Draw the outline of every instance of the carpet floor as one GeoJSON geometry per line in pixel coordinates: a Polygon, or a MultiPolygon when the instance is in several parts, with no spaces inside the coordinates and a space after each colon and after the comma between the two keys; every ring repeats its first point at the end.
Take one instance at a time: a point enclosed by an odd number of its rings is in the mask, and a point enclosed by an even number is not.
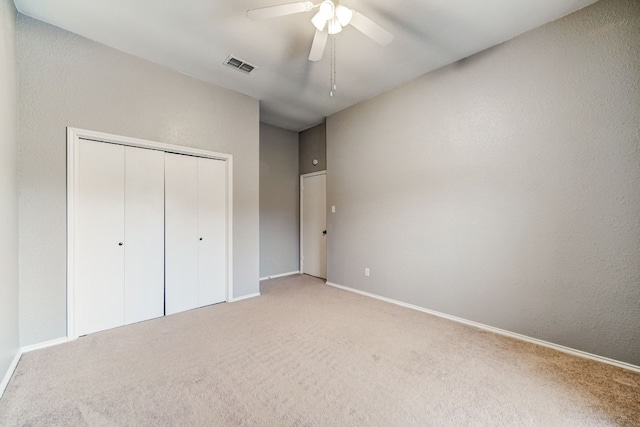
{"type": "Polygon", "coordinates": [[[207,307],[86,336],[72,342],[24,354],[0,402],[0,426],[454,426],[640,426],[640,374],[551,350],[331,287],[314,278],[298,275],[262,282],[262,297],[207,307]]]}

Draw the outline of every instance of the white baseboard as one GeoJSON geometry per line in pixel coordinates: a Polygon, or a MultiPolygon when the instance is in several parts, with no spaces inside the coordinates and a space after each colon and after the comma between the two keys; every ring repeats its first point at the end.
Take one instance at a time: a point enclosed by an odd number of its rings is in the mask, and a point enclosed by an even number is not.
{"type": "Polygon", "coordinates": [[[10,380],[18,364],[22,353],[18,350],[7,371],[0,385],[0,396],[1,398],[10,380]]]}
{"type": "Polygon", "coordinates": [[[62,337],[55,339],[44,342],[21,347],[20,349],[21,353],[26,353],[32,351],[41,349],[65,343],[69,341],[67,337],[62,337]]]}
{"type": "Polygon", "coordinates": [[[271,279],[288,276],[293,275],[300,274],[300,271],[293,271],[291,272],[290,272],[262,277],[258,280],[262,281],[266,280],[271,279]]]}
{"type": "Polygon", "coordinates": [[[229,302],[235,302],[251,298],[260,296],[261,295],[260,292],[255,293],[233,298],[229,299],[229,302]]]}
{"type": "Polygon", "coordinates": [[[429,314],[495,333],[535,344],[553,349],[576,356],[589,359],[608,364],[632,371],[640,373],[640,366],[635,365],[586,352],[516,333],[465,319],[406,303],[381,296],[327,281],[326,284],[330,286],[359,294],[429,314]]]}
{"type": "Polygon", "coordinates": [[[17,366],[22,355],[28,352],[41,349],[68,342],[67,337],[62,337],[60,338],[44,342],[21,347],[19,348],[2,381],[0,384],[0,396],[1,398],[17,366]]]}

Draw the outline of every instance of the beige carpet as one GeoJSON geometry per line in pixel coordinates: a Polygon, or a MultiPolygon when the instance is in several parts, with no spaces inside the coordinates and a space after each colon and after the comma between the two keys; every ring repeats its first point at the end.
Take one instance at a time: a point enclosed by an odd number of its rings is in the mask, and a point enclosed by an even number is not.
{"type": "Polygon", "coordinates": [[[217,305],[87,336],[73,342],[25,354],[0,403],[0,425],[121,426],[475,426],[593,426],[640,425],[640,375],[614,367],[571,356],[330,287],[311,277],[294,276],[263,282],[263,296],[234,303],[217,305]]]}

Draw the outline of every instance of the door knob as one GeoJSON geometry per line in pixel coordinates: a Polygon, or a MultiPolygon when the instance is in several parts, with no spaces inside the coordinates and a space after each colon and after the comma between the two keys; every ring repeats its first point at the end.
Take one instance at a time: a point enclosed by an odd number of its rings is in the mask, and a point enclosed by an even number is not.
{"type": "Polygon", "coordinates": [[[200,237],[199,240],[202,241],[203,239],[204,238],[200,237]]]}
{"type": "Polygon", "coordinates": [[[119,242],[118,244],[119,246],[123,246],[123,242],[119,242]]]}
{"type": "Polygon", "coordinates": [[[323,230],[322,234],[325,235],[327,235],[327,230],[323,230]]]}

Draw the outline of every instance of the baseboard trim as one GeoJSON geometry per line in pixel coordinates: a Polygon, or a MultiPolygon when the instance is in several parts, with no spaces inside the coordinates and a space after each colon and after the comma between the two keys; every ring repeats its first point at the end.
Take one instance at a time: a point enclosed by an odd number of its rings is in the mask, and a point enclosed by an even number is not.
{"type": "Polygon", "coordinates": [[[236,298],[232,298],[228,301],[231,302],[235,302],[247,299],[256,297],[261,296],[261,293],[259,292],[255,293],[242,296],[236,298]]]}
{"type": "Polygon", "coordinates": [[[443,318],[487,331],[550,348],[565,353],[584,358],[604,363],[628,370],[640,373],[640,367],[632,364],[616,360],[553,343],[524,335],[454,316],[392,299],[327,281],[326,284],[333,287],[390,303],[443,318]]]}
{"type": "Polygon", "coordinates": [[[300,274],[300,273],[299,269],[298,271],[293,271],[285,273],[273,275],[262,277],[259,280],[261,281],[278,278],[293,275],[300,274]]]}
{"type": "Polygon", "coordinates": [[[57,345],[65,343],[69,341],[67,337],[61,337],[56,339],[21,347],[20,349],[21,353],[25,353],[57,345]]]}
{"type": "Polygon", "coordinates": [[[18,350],[11,363],[0,385],[0,399],[4,393],[13,374],[19,362],[22,352],[18,350]]]}
{"type": "Polygon", "coordinates": [[[56,339],[21,347],[19,348],[2,381],[0,384],[0,396],[1,398],[10,380],[16,369],[20,359],[23,354],[32,351],[41,349],[68,342],[67,337],[63,337],[56,339]]]}

